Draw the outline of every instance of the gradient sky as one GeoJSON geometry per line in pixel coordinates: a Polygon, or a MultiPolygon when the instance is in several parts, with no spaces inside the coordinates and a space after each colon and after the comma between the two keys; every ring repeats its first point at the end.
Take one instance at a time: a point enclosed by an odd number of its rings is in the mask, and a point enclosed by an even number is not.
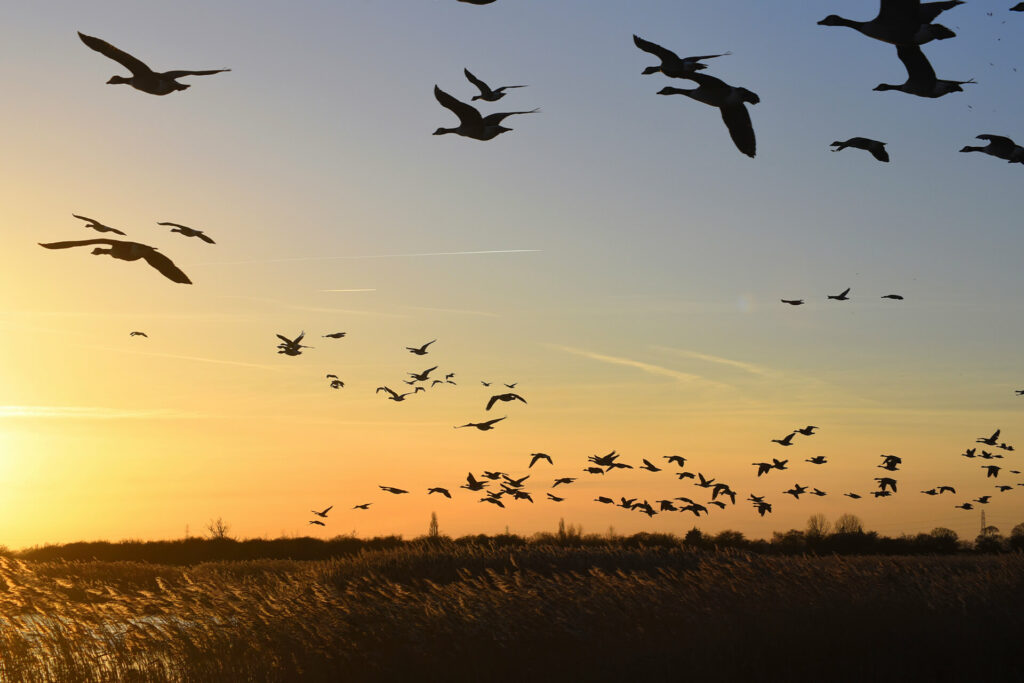
{"type": "MultiPolygon", "coordinates": [[[[755,537],[804,524],[809,515],[854,513],[883,534],[911,533],[945,525],[973,538],[981,520],[952,506],[996,490],[975,461],[958,454],[999,427],[1009,444],[1024,434],[1024,389],[1020,195],[1024,169],[981,154],[957,154],[983,132],[1024,139],[1019,49],[1024,20],[1004,3],[972,1],[940,17],[959,36],[923,48],[941,78],[978,81],[936,101],[871,88],[906,78],[894,48],[844,28],[815,25],[827,13],[869,20],[878,6],[866,0],[812,3],[500,0],[484,8],[447,0],[311,2],[145,3],[126,1],[16,3],[1,9],[0,82],[4,82],[0,288],[0,543],[13,547],[79,540],[180,537],[221,516],[238,536],[425,534],[431,510],[447,534],[552,531],[561,517],[591,532],[738,530],[755,537]],[[686,98],[655,95],[663,86],[692,84],[640,72],[658,60],[632,46],[633,32],[685,55],[727,52],[707,72],[761,95],[751,112],[759,146],[756,160],[736,151],[717,111],[686,98]],[[601,478],[581,473],[587,457],[614,449],[633,465],[679,453],[697,470],[776,504],[763,520],[745,502],[697,522],[690,514],[642,515],[593,503],[595,496],[710,498],[666,472],[615,471],[601,478]],[[527,84],[483,111],[543,110],[505,122],[515,130],[487,143],[430,133],[456,119],[431,96],[435,84],[464,101],[475,93],[463,67],[492,85],[527,84]],[[141,264],[38,248],[36,242],[95,238],[70,213],[94,217],[170,255],[196,284],[175,285],[141,264]],[[82,45],[75,31],[101,37],[159,69],[231,67],[230,73],[184,79],[194,87],[160,98],[104,82],[125,69],[82,45]],[[460,490],[451,502],[424,493],[427,486],[455,487],[485,468],[526,475],[536,501],[497,509],[460,490]],[[395,404],[373,390],[434,364],[458,381],[395,404]],[[498,404],[491,413],[509,416],[490,433],[451,427],[489,417],[482,380],[513,383],[530,404],[498,404]],[[872,491],[882,452],[903,457],[896,497],[851,501],[840,493],[872,491]],[[858,149],[829,154],[829,142],[859,135],[887,141],[892,163],[883,165],[858,149]],[[295,359],[276,354],[276,335],[302,331],[314,347],[295,359]],[[216,246],[166,232],[157,220],[205,228],[216,246]],[[554,477],[579,475],[563,504],[543,500],[554,477]],[[821,432],[785,450],[769,441],[809,423],[821,432]],[[792,468],[757,479],[750,463],[786,455],[792,468]],[[797,483],[821,487],[829,496],[796,501],[780,492],[797,483]],[[308,526],[309,509],[336,506],[323,529],[308,526]],[[957,485],[958,496],[926,497],[917,491],[941,484],[957,485]],[[556,463],[525,469],[534,451],[549,452],[556,463]],[[403,350],[437,338],[426,357],[403,350]],[[379,483],[411,490],[406,497],[382,493],[379,483]],[[323,377],[331,371],[347,383],[334,392],[323,377]],[[849,286],[851,301],[826,301],[849,286]],[[779,298],[805,298],[803,307],[785,306],[779,298]],[[824,467],[802,462],[826,454],[824,467]]],[[[1006,533],[1024,518],[1024,488],[986,505],[988,520],[1006,533]]],[[[1022,470],[1024,442],[998,464],[1022,470]]]]}

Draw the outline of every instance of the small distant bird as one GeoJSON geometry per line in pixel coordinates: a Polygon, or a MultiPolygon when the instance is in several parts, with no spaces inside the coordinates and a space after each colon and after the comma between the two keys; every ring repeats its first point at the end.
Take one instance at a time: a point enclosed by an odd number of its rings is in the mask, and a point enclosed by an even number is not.
{"type": "Polygon", "coordinates": [[[483,476],[490,480],[497,480],[505,476],[505,473],[498,471],[485,471],[483,472],[483,476]]]}
{"type": "Polygon", "coordinates": [[[997,485],[996,488],[1001,492],[1012,490],[1013,486],[1003,485],[997,485]]]}
{"type": "Polygon", "coordinates": [[[879,483],[879,487],[881,491],[885,491],[888,486],[893,493],[897,492],[897,481],[889,477],[877,477],[873,479],[879,483]]]}
{"type": "Polygon", "coordinates": [[[345,387],[344,382],[339,379],[331,380],[330,387],[333,389],[339,389],[345,387]]]}
{"type": "Polygon", "coordinates": [[[483,100],[489,102],[494,102],[504,97],[507,93],[503,91],[512,88],[517,88],[528,87],[524,85],[503,86],[492,90],[487,84],[472,74],[468,69],[464,69],[464,74],[469,81],[479,89],[480,94],[472,97],[470,101],[483,100]]]}
{"type": "Polygon", "coordinates": [[[772,513],[772,504],[761,501],[759,501],[754,503],[759,515],[763,517],[767,513],[772,513]]]}
{"type": "Polygon", "coordinates": [[[486,406],[485,410],[490,410],[494,403],[499,401],[508,402],[518,400],[526,404],[527,402],[519,395],[515,393],[503,393],[505,394],[494,395],[490,398],[486,406]]]}
{"type": "Polygon", "coordinates": [[[308,522],[308,523],[312,525],[326,526],[325,523],[318,520],[312,520],[308,522]]]}
{"type": "Polygon", "coordinates": [[[922,490],[921,493],[931,496],[934,496],[938,494],[937,490],[934,488],[927,490],[922,490]]]}
{"type": "Polygon", "coordinates": [[[356,509],[367,510],[373,504],[371,503],[366,503],[362,504],[358,504],[356,505],[351,509],[356,509]]]}
{"type": "Polygon", "coordinates": [[[773,467],[771,463],[763,462],[756,463],[751,463],[758,468],[757,472],[757,476],[759,477],[770,472],[773,467]]]}
{"type": "Polygon", "coordinates": [[[87,222],[84,227],[93,229],[101,233],[106,233],[108,232],[123,236],[127,235],[122,231],[105,225],[93,219],[83,216],[75,214],[71,216],[87,222]]]}
{"type": "Polygon", "coordinates": [[[420,373],[406,373],[416,381],[426,381],[429,375],[433,370],[437,369],[437,366],[435,366],[426,369],[420,373]]]}
{"type": "Polygon", "coordinates": [[[759,96],[746,88],[730,86],[718,78],[698,73],[691,73],[684,77],[696,82],[699,87],[692,89],[683,89],[672,87],[665,87],[657,93],[663,95],[680,94],[719,109],[723,120],[737,149],[752,159],[756,153],[756,139],[750,116],[745,103],[756,104],[760,101],[759,96]]]}
{"type": "Polygon", "coordinates": [[[610,498],[604,496],[600,496],[594,499],[594,500],[601,503],[608,504],[613,504],[614,506],[614,501],[610,498]]]}
{"type": "Polygon", "coordinates": [[[325,378],[328,379],[339,379],[338,376],[332,373],[333,374],[326,374],[325,378]]]}
{"type": "Polygon", "coordinates": [[[930,23],[943,11],[963,2],[961,1],[920,3],[916,0],[912,2],[897,2],[890,0],[882,0],[878,15],[872,20],[863,22],[851,20],[835,15],[830,15],[816,23],[826,26],[841,26],[851,28],[870,38],[899,46],[904,45],[920,45],[935,40],[953,38],[956,34],[945,26],[930,23]]]}
{"type": "Polygon", "coordinates": [[[441,487],[432,487],[428,489],[428,495],[435,493],[440,493],[445,497],[450,499],[452,496],[448,489],[441,487]]]}
{"type": "Polygon", "coordinates": [[[1014,142],[1011,138],[1003,136],[988,134],[982,134],[975,137],[989,142],[986,146],[964,146],[959,152],[981,152],[1012,163],[1024,163],[1024,148],[1014,142]]]}
{"type": "Polygon", "coordinates": [[[490,382],[481,381],[481,384],[485,387],[490,387],[492,383],[490,382]]]}
{"type": "Polygon", "coordinates": [[[850,147],[860,149],[870,152],[878,161],[885,162],[889,162],[890,158],[885,148],[885,142],[878,141],[863,137],[854,137],[844,141],[835,141],[830,145],[835,148],[830,151],[837,152],[850,147]]]}
{"type": "Polygon", "coordinates": [[[807,487],[795,484],[792,488],[783,492],[783,493],[793,495],[794,499],[799,499],[800,494],[806,493],[807,487]]]}
{"type": "Polygon", "coordinates": [[[792,445],[792,439],[796,432],[792,432],[785,437],[781,439],[772,439],[771,442],[777,443],[782,446],[788,446],[792,445]]]}
{"type": "Polygon", "coordinates": [[[919,46],[915,45],[898,45],[896,49],[898,56],[903,63],[908,75],[907,79],[903,84],[897,85],[883,83],[875,87],[875,91],[897,90],[909,94],[921,97],[937,98],[953,92],[962,92],[962,84],[975,83],[973,79],[962,81],[942,80],[937,78],[933,68],[919,46]]]}
{"type": "Polygon", "coordinates": [[[844,301],[849,299],[848,294],[850,292],[850,288],[848,288],[842,292],[838,295],[828,295],[827,298],[833,300],[844,301]]]}
{"type": "Polygon", "coordinates": [[[503,420],[508,416],[479,423],[469,423],[459,426],[453,428],[474,427],[478,429],[478,430],[485,431],[493,429],[494,424],[503,420]]]}
{"type": "Polygon", "coordinates": [[[715,479],[707,479],[700,473],[698,473],[698,477],[700,481],[695,483],[694,485],[699,487],[706,488],[712,488],[715,479]]]}
{"type": "Polygon", "coordinates": [[[439,384],[441,384],[445,383],[445,380],[436,379],[431,382],[431,388],[439,384]]]}
{"type": "Polygon", "coordinates": [[[583,471],[593,474],[600,474],[604,475],[605,471],[603,468],[595,466],[591,466],[584,469],[583,471]]]}
{"type": "Polygon", "coordinates": [[[187,76],[210,75],[231,70],[223,69],[194,71],[190,70],[182,70],[162,72],[155,72],[141,61],[101,39],[78,32],[79,37],[86,46],[119,63],[133,73],[131,77],[115,76],[111,77],[106,84],[127,84],[141,91],[155,95],[165,95],[173,92],[187,89],[191,85],[178,83],[176,79],[187,76]]]}
{"type": "Polygon", "coordinates": [[[717,506],[721,509],[725,509],[726,508],[726,504],[725,503],[721,501],[717,501],[713,500],[714,501],[709,501],[708,505],[713,505],[717,506]]]}
{"type": "Polygon", "coordinates": [[[473,106],[458,100],[435,85],[434,92],[435,97],[440,104],[454,113],[460,120],[459,126],[452,128],[439,127],[433,135],[440,135],[452,133],[478,140],[485,141],[490,140],[505,132],[512,130],[500,124],[507,116],[522,114],[537,113],[539,109],[523,111],[492,113],[485,117],[473,106]]]}
{"type": "Polygon", "coordinates": [[[884,295],[879,298],[885,299],[898,300],[904,300],[904,297],[902,295],[894,294],[887,294],[889,295],[884,295]]]}
{"type": "Polygon", "coordinates": [[[644,469],[653,472],[658,472],[663,470],[657,467],[650,462],[646,459],[642,459],[643,464],[640,469],[644,469]]]}
{"type": "Polygon", "coordinates": [[[827,464],[826,456],[815,456],[804,461],[814,464],[827,464]]]}
{"type": "Polygon", "coordinates": [[[407,491],[396,487],[386,486],[380,485],[379,488],[384,491],[394,494],[404,494],[409,492],[407,491]]]}
{"type": "Polygon", "coordinates": [[[998,466],[992,465],[986,466],[980,466],[987,471],[986,478],[998,478],[998,473],[1002,468],[998,466]]]}
{"type": "Polygon", "coordinates": [[[877,466],[877,467],[891,471],[898,471],[898,467],[902,462],[902,458],[894,455],[880,455],[883,459],[883,463],[877,466]]]}
{"type": "Polygon", "coordinates": [[[645,40],[634,34],[633,40],[636,47],[657,57],[661,60],[661,65],[646,67],[642,72],[643,76],[660,72],[666,76],[674,78],[687,78],[696,71],[706,69],[707,65],[701,64],[700,61],[713,58],[730,55],[730,52],[715,55],[693,56],[680,59],[677,54],[655,43],[645,40]]]}
{"type": "Polygon", "coordinates": [[[342,338],[346,336],[346,332],[338,332],[329,334],[321,335],[325,338],[330,338],[337,339],[342,338]]]}
{"type": "Polygon", "coordinates": [[[384,391],[388,394],[387,398],[394,401],[399,402],[405,400],[405,397],[411,395],[416,392],[410,392],[399,394],[393,390],[386,386],[381,386],[376,389],[375,393],[379,393],[380,391],[384,391]]]}
{"type": "Polygon", "coordinates": [[[805,428],[799,429],[794,430],[795,432],[803,435],[808,436],[814,435],[814,430],[819,428],[817,426],[811,425],[807,425],[805,428]]]}
{"type": "Polygon", "coordinates": [[[148,336],[145,332],[139,331],[133,331],[131,332],[130,333],[130,337],[140,336],[143,337],[148,338],[148,336]]]}
{"type": "Polygon", "coordinates": [[[964,504],[954,506],[955,508],[959,508],[965,510],[972,510],[974,506],[970,503],[962,503],[964,504]]]}
{"type": "Polygon", "coordinates": [[[677,511],[677,509],[671,500],[664,499],[662,500],[657,500],[654,502],[659,503],[659,509],[662,511],[677,511]]]}
{"type": "Polygon", "coordinates": [[[444,376],[445,381],[446,381],[450,380],[455,377],[455,373],[449,373],[444,376]]]}
{"type": "Polygon", "coordinates": [[[990,500],[991,496],[989,495],[983,495],[985,496],[981,496],[972,502],[976,502],[980,504],[987,504],[990,500]]]}
{"type": "Polygon", "coordinates": [[[676,455],[670,456],[661,456],[670,462],[675,462],[681,467],[685,467],[686,458],[676,455]]]}
{"type": "Polygon", "coordinates": [[[973,458],[977,456],[975,454],[977,449],[975,448],[969,448],[962,454],[960,455],[964,456],[962,457],[973,458]]]}
{"type": "Polygon", "coordinates": [[[571,477],[566,477],[562,478],[559,478],[554,481],[552,488],[556,487],[561,484],[569,484],[573,483],[576,479],[571,477]]]}
{"type": "Polygon", "coordinates": [[[205,234],[203,231],[175,223],[169,222],[158,222],[157,225],[169,226],[173,226],[170,232],[174,232],[179,233],[187,237],[197,237],[203,241],[210,244],[215,244],[214,240],[205,234]]]}
{"type": "Polygon", "coordinates": [[[784,299],[780,299],[781,302],[794,306],[803,305],[805,301],[802,299],[796,299],[790,300],[784,299]]]}
{"type": "Polygon", "coordinates": [[[282,341],[277,347],[279,349],[278,353],[290,356],[296,356],[301,355],[303,348],[312,348],[312,347],[300,344],[304,337],[304,331],[302,331],[294,340],[290,339],[279,333],[275,335],[282,341]]]}
{"type": "Polygon", "coordinates": [[[892,495],[890,491],[886,490],[881,490],[877,491],[874,491],[870,494],[877,498],[884,497],[888,497],[892,495]]]}
{"type": "Polygon", "coordinates": [[[772,468],[780,470],[786,470],[787,468],[788,459],[784,460],[781,460],[773,458],[773,463],[772,468]]]}
{"type": "Polygon", "coordinates": [[[91,251],[92,255],[108,255],[116,259],[127,261],[144,260],[151,266],[171,281],[182,284],[192,284],[191,280],[166,256],[158,252],[156,248],[141,243],[100,238],[96,239],[47,243],[38,243],[43,247],[49,249],[62,249],[90,245],[108,245],[108,248],[96,247],[91,251]]]}
{"type": "Polygon", "coordinates": [[[1010,445],[1003,443],[998,443],[997,448],[1008,451],[1013,451],[1016,449],[1011,445],[1010,445]]]}
{"type": "Polygon", "coordinates": [[[812,489],[811,494],[817,496],[821,497],[827,495],[826,492],[823,491],[815,487],[815,488],[812,489]]]}
{"type": "Polygon", "coordinates": [[[459,486],[461,488],[465,488],[472,491],[480,491],[485,487],[485,483],[480,481],[476,480],[472,473],[467,473],[467,484],[459,486]]]}
{"type": "Polygon", "coordinates": [[[321,511],[312,510],[313,514],[322,518],[326,518],[328,513],[333,507],[333,505],[321,511]]]}
{"type": "Polygon", "coordinates": [[[525,480],[530,479],[530,475],[527,475],[519,479],[512,479],[507,475],[503,475],[503,479],[509,484],[507,485],[517,488],[523,487],[525,480]]]}
{"type": "Polygon", "coordinates": [[[1001,430],[997,429],[990,437],[986,438],[980,438],[976,439],[976,443],[981,443],[992,446],[995,446],[1001,430]]]}
{"type": "Polygon", "coordinates": [[[539,460],[546,460],[553,465],[553,462],[550,456],[544,453],[531,453],[531,459],[530,463],[528,467],[531,468],[539,460]]]}
{"type": "Polygon", "coordinates": [[[858,494],[854,493],[844,493],[843,495],[852,499],[860,499],[862,496],[858,494]]]}
{"type": "Polygon", "coordinates": [[[956,494],[956,489],[951,486],[939,486],[938,489],[938,493],[941,494],[947,492],[951,493],[956,494]]]}
{"type": "Polygon", "coordinates": [[[549,492],[546,493],[546,494],[549,500],[553,501],[554,502],[561,502],[565,500],[565,498],[555,496],[549,492]]]}
{"type": "Polygon", "coordinates": [[[419,347],[405,347],[407,350],[416,355],[427,355],[427,348],[432,344],[436,342],[436,339],[426,343],[419,347]]]}
{"type": "Polygon", "coordinates": [[[691,472],[677,472],[676,475],[680,481],[687,478],[691,479],[696,478],[695,474],[691,472]]]}
{"type": "Polygon", "coordinates": [[[518,383],[517,382],[515,383],[510,383],[512,384],[505,383],[504,386],[510,389],[514,389],[518,383]]]}

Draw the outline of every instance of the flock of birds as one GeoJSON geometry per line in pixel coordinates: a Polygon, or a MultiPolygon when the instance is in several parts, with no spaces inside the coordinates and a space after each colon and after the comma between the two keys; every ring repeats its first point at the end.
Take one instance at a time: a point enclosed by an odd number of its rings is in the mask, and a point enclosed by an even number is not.
{"type": "MultiPolygon", "coordinates": [[[[954,31],[934,22],[942,13],[965,3],[961,0],[922,3],[916,0],[880,0],[878,15],[867,21],[855,21],[832,14],[819,21],[819,25],[849,27],[874,40],[893,45],[908,77],[902,84],[878,84],[876,91],[894,90],[919,97],[936,98],[960,91],[974,80],[939,80],[921,46],[955,37],[954,31]]],[[[729,53],[682,57],[671,50],[633,34],[633,45],[661,62],[643,69],[644,76],[659,73],[664,77],[692,82],[695,88],[663,87],[657,94],[683,96],[718,109],[735,146],[743,155],[756,156],[756,138],[747,105],[757,105],[761,98],[748,88],[734,86],[706,73],[705,61],[726,57],[729,53]]],[[[606,455],[591,455],[581,472],[601,479],[618,469],[641,469],[655,474],[675,465],[671,472],[680,483],[691,478],[694,487],[706,490],[710,500],[681,496],[654,500],[601,496],[593,500],[652,516],[664,512],[688,512],[698,517],[708,514],[710,507],[724,508],[736,504],[738,493],[731,485],[699,472],[686,470],[687,458],[676,455],[662,457],[669,462],[660,467],[644,457],[639,465],[627,464],[615,450],[606,455]]],[[[231,69],[154,71],[142,61],[99,38],[79,33],[83,45],[124,66],[132,75],[110,77],[107,84],[125,84],[148,94],[160,96],[189,89],[179,78],[224,73],[231,69]]],[[[128,261],[142,260],[174,283],[191,284],[190,278],[157,248],[143,243],[106,237],[39,244],[50,250],[93,245],[91,253],[128,261]]],[[[436,128],[435,135],[454,134],[486,142],[511,129],[501,124],[510,116],[537,113],[539,108],[484,114],[471,104],[459,100],[434,85],[434,99],[458,118],[458,126],[436,128]]],[[[483,495],[478,501],[503,508],[506,501],[535,501],[526,487],[530,474],[514,476],[502,471],[484,470],[479,476],[469,472],[460,488],[483,495]]],[[[418,372],[412,371],[401,381],[411,389],[399,392],[384,384],[374,392],[396,403],[440,385],[455,385],[454,373],[434,377],[437,365],[418,372]]],[[[1024,149],[1007,136],[981,134],[986,146],[964,146],[960,152],[980,152],[1013,163],[1024,163],[1024,149]]],[[[901,457],[883,454],[879,467],[888,473],[874,479],[877,486],[869,495],[882,499],[896,494],[898,482],[890,473],[900,471],[901,457]]],[[[880,162],[890,161],[886,143],[861,136],[831,143],[834,152],[850,148],[867,151],[880,162]]],[[[1014,447],[999,441],[1000,431],[976,441],[994,451],[969,448],[962,455],[968,459],[1001,460],[1014,447]]],[[[469,101],[496,102],[523,85],[492,87],[465,68],[464,76],[479,91],[469,101]]],[[[296,357],[312,347],[304,344],[304,331],[293,338],[278,333],[277,353],[296,357]]],[[[511,383],[504,386],[510,391],[492,394],[483,408],[488,412],[498,403],[527,403],[511,383]]],[[[773,458],[755,463],[757,481],[777,470],[789,470],[789,460],[773,458]]],[[[795,439],[813,436],[819,427],[810,424],[771,441],[781,447],[795,446],[795,439]]],[[[177,234],[215,244],[203,231],[176,223],[158,222],[177,234]]],[[[828,493],[817,487],[796,483],[779,493],[798,499],[803,495],[824,496],[828,493]]],[[[551,492],[574,483],[579,476],[558,476],[545,492],[547,501],[558,503],[567,499],[551,492]]],[[[125,232],[85,216],[73,214],[87,229],[127,237],[125,232]]],[[[767,495],[750,492],[746,499],[761,517],[773,511],[767,495]]],[[[508,416],[453,426],[488,431],[508,416]]],[[[993,495],[983,495],[955,506],[966,511],[989,502],[993,495]]],[[[531,453],[527,471],[542,461],[554,467],[554,458],[544,453],[531,453]]],[[[957,492],[954,487],[943,483],[920,493],[931,496],[957,492]]],[[[308,523],[323,526],[333,506],[311,511],[317,518],[308,523]]],[[[825,455],[805,458],[807,472],[828,463],[825,455]]],[[[424,357],[436,339],[421,345],[405,347],[410,354],[424,357]]],[[[985,478],[997,479],[1004,466],[984,464],[985,478]]],[[[429,486],[427,493],[452,498],[451,487],[429,486]]],[[[332,389],[345,388],[345,382],[332,372],[326,375],[332,389]]],[[[406,489],[381,484],[380,490],[396,496],[410,493],[406,489]]],[[[497,0],[458,0],[469,5],[489,5],[497,0]]],[[[849,301],[849,288],[828,300],[849,301]]],[[[999,494],[1011,491],[1014,487],[1003,482],[995,486],[999,494]]],[[[802,306],[804,299],[780,299],[785,305],[802,306]]],[[[865,494],[849,491],[842,495],[858,500],[865,494]]],[[[330,339],[343,339],[345,332],[321,335],[330,339]]],[[[903,300],[900,294],[885,294],[882,299],[903,300]]],[[[373,502],[355,504],[354,509],[367,510],[373,502]]],[[[1024,1],[1009,10],[1024,13],[1024,1]]],[[[132,336],[148,337],[144,331],[131,331],[132,336]]],[[[1005,469],[1009,474],[1020,475],[1019,469],[1005,469]]]]}

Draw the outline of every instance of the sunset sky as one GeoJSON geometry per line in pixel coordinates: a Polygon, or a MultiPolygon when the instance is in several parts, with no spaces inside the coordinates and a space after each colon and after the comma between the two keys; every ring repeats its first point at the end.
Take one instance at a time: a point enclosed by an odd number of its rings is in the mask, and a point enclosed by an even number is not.
{"type": "Polygon", "coordinates": [[[553,531],[561,517],[591,533],[736,529],[754,538],[805,524],[808,515],[854,513],[870,528],[891,536],[945,526],[973,539],[980,515],[952,507],[988,493],[987,519],[1004,533],[1024,519],[1024,487],[1000,494],[994,485],[1024,482],[1005,470],[996,481],[960,452],[994,431],[1019,450],[992,464],[1024,470],[1024,338],[1021,197],[1024,167],[959,149],[985,132],[1023,140],[1024,15],[1006,11],[1012,3],[970,2],[938,18],[959,36],[923,46],[940,78],[978,81],[935,101],[872,87],[906,80],[894,48],[846,28],[815,25],[828,13],[867,21],[878,9],[869,0],[787,3],[650,0],[501,0],[483,7],[447,0],[176,3],[13,3],[1,10],[0,81],[4,84],[0,280],[0,541],[11,548],[75,540],[176,539],[221,516],[238,536],[423,534],[433,510],[446,534],[553,531]],[[662,87],[694,84],[640,72],[658,60],[633,46],[633,33],[687,55],[725,53],[705,71],[761,96],[750,111],[759,144],[755,160],[737,152],[716,110],[684,97],[656,95],[662,87]],[[475,94],[464,67],[493,86],[528,84],[481,111],[542,111],[505,120],[514,130],[486,143],[432,131],[458,121],[432,97],[435,84],[464,102],[475,94]],[[92,217],[168,254],[196,284],[175,285],[144,264],[91,256],[86,249],[47,252],[36,243],[99,237],[70,214],[92,217]],[[592,502],[597,496],[710,500],[709,493],[673,476],[672,453],[689,458],[687,469],[731,484],[739,504],[701,519],[675,512],[648,517],[592,502]],[[182,79],[193,87],[160,98],[105,81],[126,69],[80,43],[76,31],[103,38],[159,70],[232,68],[228,73],[182,79]],[[486,469],[524,476],[535,500],[497,509],[457,486],[486,469]],[[396,403],[373,391],[434,365],[456,380],[396,403]],[[584,474],[587,456],[614,450],[635,467],[645,457],[666,470],[584,474]],[[902,456],[898,495],[874,500],[880,453],[902,456]],[[892,162],[884,165],[858,149],[829,153],[829,143],[857,135],[886,141],[892,162]],[[296,358],[276,354],[277,335],[302,332],[312,347],[296,358]],[[157,220],[203,228],[216,245],[169,233],[157,220]],[[791,469],[757,478],[752,462],[788,457],[791,469]],[[544,500],[554,478],[577,475],[561,504],[544,500]],[[770,442],[810,423],[821,429],[786,449],[770,442]],[[528,401],[484,406],[508,382],[528,401]],[[762,520],[743,498],[763,494],[776,510],[762,520]],[[828,491],[825,498],[784,496],[796,482],[828,491]],[[335,505],[324,528],[308,526],[309,510],[335,505]],[[508,415],[489,433],[452,426],[508,415]],[[941,483],[957,486],[957,496],[918,493],[941,483]],[[454,500],[425,495],[427,486],[449,487],[454,500]],[[436,338],[425,357],[404,350],[436,338]],[[554,458],[527,471],[530,452],[554,458]],[[326,373],[339,374],[346,387],[332,391],[326,373]],[[378,484],[409,489],[409,496],[383,493],[378,484]],[[851,301],[826,300],[849,286],[851,301]]]}

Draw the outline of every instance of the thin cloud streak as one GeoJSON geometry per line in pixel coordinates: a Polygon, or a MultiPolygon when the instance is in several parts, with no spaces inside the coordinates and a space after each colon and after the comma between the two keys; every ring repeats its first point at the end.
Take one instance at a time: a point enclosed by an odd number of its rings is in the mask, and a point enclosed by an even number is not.
{"type": "Polygon", "coordinates": [[[508,250],[486,250],[468,251],[389,254],[342,256],[321,256],[241,261],[192,263],[191,266],[211,266],[261,264],[333,260],[385,259],[390,258],[423,257],[448,256],[475,255],[526,253],[537,253],[543,251],[538,249],[510,249],[508,250]]]}
{"type": "Polygon", "coordinates": [[[340,293],[353,292],[373,292],[378,291],[374,288],[362,288],[358,289],[323,289],[317,291],[324,292],[336,292],[340,293]]]}
{"type": "Polygon", "coordinates": [[[90,348],[98,350],[109,351],[119,354],[129,354],[156,357],[216,364],[244,367],[255,368],[276,372],[280,372],[284,369],[277,367],[268,365],[212,358],[154,352],[130,349],[120,349],[109,347],[95,346],[90,348]]]}
{"type": "Polygon", "coordinates": [[[659,346],[654,346],[655,349],[707,362],[719,364],[737,368],[756,375],[763,376],[768,376],[776,374],[775,372],[761,367],[754,364],[730,359],[688,350],[659,346]]]}
{"type": "Polygon", "coordinates": [[[611,364],[635,368],[650,374],[664,376],[686,382],[697,382],[721,388],[731,388],[729,385],[704,378],[704,377],[632,359],[606,355],[578,348],[556,345],[547,345],[552,348],[590,359],[611,364]]]}
{"type": "Polygon", "coordinates": [[[9,405],[0,407],[0,419],[68,419],[91,420],[136,419],[192,419],[206,417],[204,414],[170,409],[127,409],[92,406],[50,406],[9,405]]]}

